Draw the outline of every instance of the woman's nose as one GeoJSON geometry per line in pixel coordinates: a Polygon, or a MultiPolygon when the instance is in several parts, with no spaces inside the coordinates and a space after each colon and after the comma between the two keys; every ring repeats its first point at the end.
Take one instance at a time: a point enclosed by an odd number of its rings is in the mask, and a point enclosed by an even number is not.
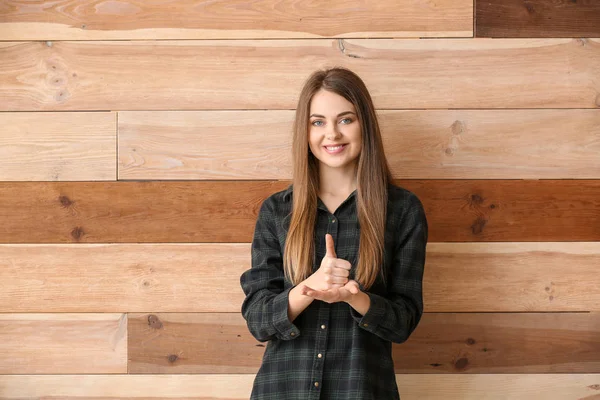
{"type": "Polygon", "coordinates": [[[338,138],[339,138],[340,134],[336,126],[332,124],[331,124],[329,129],[327,130],[326,135],[325,134],[327,140],[331,140],[332,141],[338,138]]]}

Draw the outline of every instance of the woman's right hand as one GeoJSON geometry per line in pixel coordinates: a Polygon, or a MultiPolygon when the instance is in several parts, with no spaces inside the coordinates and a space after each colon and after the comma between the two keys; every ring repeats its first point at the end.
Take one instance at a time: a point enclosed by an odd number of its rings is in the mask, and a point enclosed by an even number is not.
{"type": "Polygon", "coordinates": [[[333,237],[329,234],[326,234],[326,253],[322,260],[319,269],[303,282],[303,284],[315,290],[325,291],[330,289],[343,287],[348,281],[351,265],[347,260],[337,258],[334,247],[333,237]]]}

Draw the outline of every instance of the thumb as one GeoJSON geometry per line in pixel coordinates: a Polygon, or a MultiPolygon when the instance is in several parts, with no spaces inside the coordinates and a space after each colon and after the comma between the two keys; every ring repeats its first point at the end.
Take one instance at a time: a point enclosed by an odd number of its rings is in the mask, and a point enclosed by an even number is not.
{"type": "Polygon", "coordinates": [[[333,238],[330,234],[326,234],[326,256],[330,257],[337,258],[335,251],[333,238]]]}
{"type": "Polygon", "coordinates": [[[359,286],[357,282],[353,280],[350,280],[346,285],[349,291],[353,294],[357,294],[360,290],[359,286]]]}

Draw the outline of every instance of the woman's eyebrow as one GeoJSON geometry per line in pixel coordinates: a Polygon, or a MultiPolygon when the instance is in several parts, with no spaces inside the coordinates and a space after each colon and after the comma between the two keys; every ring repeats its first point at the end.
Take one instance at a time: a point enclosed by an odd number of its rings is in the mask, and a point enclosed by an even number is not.
{"type": "MultiPolygon", "coordinates": [[[[354,112],[350,111],[345,111],[341,113],[336,116],[339,117],[345,115],[350,114],[357,115],[354,112]]],[[[325,118],[323,115],[317,114],[311,114],[310,117],[325,118]]]]}

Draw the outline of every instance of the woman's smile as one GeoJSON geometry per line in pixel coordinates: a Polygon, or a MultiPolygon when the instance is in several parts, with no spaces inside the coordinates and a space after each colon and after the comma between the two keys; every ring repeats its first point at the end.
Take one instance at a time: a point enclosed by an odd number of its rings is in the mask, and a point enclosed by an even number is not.
{"type": "Polygon", "coordinates": [[[340,144],[342,145],[326,146],[324,146],[325,150],[330,154],[338,154],[342,152],[346,147],[348,145],[344,144],[340,144]]]}

